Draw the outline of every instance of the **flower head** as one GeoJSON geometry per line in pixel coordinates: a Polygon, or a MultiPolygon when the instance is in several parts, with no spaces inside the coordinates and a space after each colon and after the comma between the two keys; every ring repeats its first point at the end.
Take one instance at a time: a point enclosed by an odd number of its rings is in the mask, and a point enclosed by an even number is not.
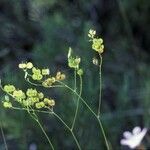
{"type": "Polygon", "coordinates": [[[6,108],[11,108],[12,107],[12,103],[10,102],[3,102],[3,106],[6,108]]]}
{"type": "Polygon", "coordinates": [[[96,51],[100,54],[103,53],[104,49],[103,39],[101,38],[99,38],[95,37],[96,33],[96,31],[95,30],[91,30],[90,28],[88,35],[90,39],[91,42],[92,40],[92,49],[96,51]]]}
{"type": "Polygon", "coordinates": [[[140,145],[140,144],[142,140],[146,134],[147,132],[147,128],[141,129],[141,128],[137,126],[138,127],[136,127],[131,131],[133,132],[126,131],[123,133],[124,139],[123,139],[120,141],[121,145],[126,145],[130,147],[132,149],[133,149],[140,145]]]}
{"type": "Polygon", "coordinates": [[[12,85],[5,85],[4,87],[4,91],[8,93],[10,93],[14,91],[15,91],[15,87],[12,85]]]}
{"type": "Polygon", "coordinates": [[[42,84],[44,87],[48,87],[52,86],[52,83],[53,85],[56,81],[55,77],[51,77],[47,78],[44,82],[43,80],[42,84]]]}
{"type": "Polygon", "coordinates": [[[25,63],[21,63],[17,66],[21,69],[26,69],[27,65],[25,63]]]}
{"type": "Polygon", "coordinates": [[[15,90],[13,93],[13,97],[17,99],[24,99],[26,97],[24,92],[21,90],[15,90]]]}
{"type": "Polygon", "coordinates": [[[81,69],[80,68],[77,72],[78,75],[81,76],[83,75],[83,70],[81,69]]]}
{"type": "Polygon", "coordinates": [[[42,75],[49,75],[50,74],[50,70],[48,69],[42,69],[42,75]]]}
{"type": "Polygon", "coordinates": [[[33,64],[30,62],[29,61],[26,65],[27,69],[29,69],[33,68],[33,64]]]}
{"type": "Polygon", "coordinates": [[[21,63],[17,66],[21,69],[31,69],[33,66],[34,65],[30,62],[26,62],[28,63],[21,63]]]}
{"type": "Polygon", "coordinates": [[[27,96],[32,97],[37,96],[38,93],[36,89],[34,89],[30,88],[32,89],[27,89],[27,93],[26,91],[27,96]]]}
{"type": "Polygon", "coordinates": [[[90,28],[88,35],[90,38],[94,38],[95,34],[96,36],[96,31],[91,29],[90,28]]]}
{"type": "Polygon", "coordinates": [[[32,73],[32,79],[35,80],[41,80],[43,77],[41,73],[41,70],[34,67],[33,66],[32,71],[33,75],[32,73]]]}
{"type": "Polygon", "coordinates": [[[55,78],[57,79],[55,80],[64,80],[66,76],[64,75],[66,74],[64,74],[59,71],[58,71],[55,78]]]}

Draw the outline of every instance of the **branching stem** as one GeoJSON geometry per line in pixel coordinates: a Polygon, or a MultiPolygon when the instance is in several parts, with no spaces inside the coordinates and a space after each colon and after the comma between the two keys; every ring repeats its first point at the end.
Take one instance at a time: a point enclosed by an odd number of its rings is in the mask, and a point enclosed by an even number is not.
{"type": "Polygon", "coordinates": [[[43,127],[39,121],[38,117],[34,111],[33,109],[32,112],[33,110],[32,114],[29,110],[28,112],[29,114],[37,123],[45,136],[52,150],[54,150],[54,147],[50,139],[45,131],[43,127]]]}
{"type": "Polygon", "coordinates": [[[70,87],[63,82],[59,81],[56,82],[58,82],[71,91],[79,97],[79,98],[83,103],[95,117],[97,120],[100,126],[100,128],[102,132],[105,142],[107,149],[108,150],[109,150],[109,147],[107,138],[102,124],[100,120],[100,116],[96,115],[96,114],[93,110],[81,96],[70,87]]]}
{"type": "Polygon", "coordinates": [[[57,119],[61,121],[64,126],[70,131],[73,137],[74,141],[75,141],[77,146],[79,150],[81,150],[81,147],[78,141],[76,136],[75,135],[73,131],[65,122],[59,115],[54,112],[53,113],[53,114],[57,119]]]}
{"type": "Polygon", "coordinates": [[[74,127],[77,116],[79,109],[79,105],[80,99],[82,92],[82,77],[80,76],[79,75],[80,79],[80,88],[79,95],[77,100],[77,104],[74,117],[71,129],[72,131],[74,128],[74,127]]]}

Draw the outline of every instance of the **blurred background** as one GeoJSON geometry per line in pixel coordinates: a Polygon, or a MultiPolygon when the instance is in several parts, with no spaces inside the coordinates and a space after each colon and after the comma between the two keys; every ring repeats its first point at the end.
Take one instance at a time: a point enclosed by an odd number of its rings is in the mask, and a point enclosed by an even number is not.
{"type": "MultiPolygon", "coordinates": [[[[40,67],[49,67],[52,74],[61,69],[66,75],[66,83],[70,85],[73,83],[72,72],[67,66],[67,57],[68,47],[71,46],[77,55],[81,56],[82,62],[82,67],[84,68],[83,93],[82,95],[96,112],[98,105],[98,68],[92,64],[92,58],[97,57],[95,52],[91,50],[91,46],[88,40],[87,33],[90,28],[97,30],[97,33],[104,39],[105,47],[105,51],[103,55],[103,65],[102,111],[102,120],[110,145],[113,150],[128,149],[128,147],[124,147],[120,145],[120,139],[122,139],[122,133],[127,130],[131,131],[136,126],[145,127],[149,128],[150,123],[150,50],[149,46],[150,40],[150,1],[146,0],[67,0],[0,0],[0,77],[5,84],[9,83],[14,84],[19,88],[24,89],[28,87],[34,87],[24,81],[23,73],[18,68],[18,64],[22,61],[31,61],[36,65],[40,67]]],[[[48,150],[49,148],[46,140],[41,131],[34,121],[24,112],[4,109],[0,103],[0,119],[9,150],[48,150]]],[[[106,150],[103,137],[99,133],[99,128],[97,122],[83,105],[80,105],[80,109],[75,130],[77,136],[83,149],[88,150],[106,150]]],[[[42,114],[40,119],[46,131],[51,138],[56,149],[61,150],[73,150],[77,149],[71,136],[56,118],[42,114]]],[[[55,111],[69,124],[71,123],[75,109],[74,97],[68,91],[60,89],[51,90],[39,89],[47,95],[56,99],[55,111]]],[[[150,146],[150,135],[148,132],[142,143],[147,147],[150,146]]],[[[0,150],[4,150],[4,141],[0,133],[0,150]]],[[[4,93],[0,92],[0,100],[3,100],[4,93]]]]}

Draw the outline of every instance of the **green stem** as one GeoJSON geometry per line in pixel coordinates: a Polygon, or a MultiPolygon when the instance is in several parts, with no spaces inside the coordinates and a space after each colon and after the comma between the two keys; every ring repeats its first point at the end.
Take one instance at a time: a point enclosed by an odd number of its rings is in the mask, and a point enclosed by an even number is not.
{"type": "Polygon", "coordinates": [[[74,90],[76,93],[77,85],[77,71],[76,73],[77,70],[75,68],[74,73],[74,90]]]}
{"type": "Polygon", "coordinates": [[[37,120],[37,122],[41,129],[48,141],[50,145],[52,150],[54,150],[54,147],[48,136],[45,131],[40,122],[37,120]]]}
{"type": "MultiPolygon", "coordinates": [[[[39,121],[38,117],[34,111],[35,110],[31,110],[33,111],[33,114],[31,114],[28,110],[28,112],[30,115],[37,123],[44,134],[46,138],[47,139],[50,146],[52,150],[54,150],[54,147],[50,139],[44,129],[39,121]]],[[[32,108],[31,107],[31,109],[32,109],[32,108]]]]}
{"type": "Polygon", "coordinates": [[[107,149],[108,150],[109,150],[109,146],[107,140],[104,129],[103,128],[103,124],[102,126],[100,119],[99,121],[99,116],[97,115],[96,114],[92,109],[83,98],[70,87],[64,83],[60,81],[56,81],[58,82],[63,85],[64,85],[64,87],[68,88],[68,89],[78,96],[83,103],[90,111],[95,117],[97,120],[99,124],[102,131],[103,137],[104,135],[105,142],[107,149]]]}
{"type": "Polygon", "coordinates": [[[60,81],[56,81],[63,85],[65,86],[63,87],[65,87],[71,91],[79,97],[80,99],[91,112],[97,119],[97,115],[96,114],[92,109],[82,97],[70,87],[64,83],[60,81]]]}
{"type": "Polygon", "coordinates": [[[65,122],[66,121],[62,121],[64,120],[58,115],[54,112],[53,113],[53,114],[57,119],[61,121],[64,126],[70,131],[77,146],[79,150],[81,150],[81,147],[73,131],[65,122]]]}
{"type": "Polygon", "coordinates": [[[16,110],[27,111],[32,112],[32,111],[40,113],[44,113],[48,114],[50,113],[46,111],[42,111],[33,109],[25,108],[16,107],[12,107],[10,108],[16,110]]]}
{"type": "Polygon", "coordinates": [[[102,89],[102,79],[101,75],[102,61],[102,57],[100,53],[99,55],[100,59],[99,70],[99,100],[98,111],[97,116],[100,116],[101,102],[102,101],[101,98],[102,94],[101,96],[102,91],[101,93],[102,89]]]}
{"type": "Polygon", "coordinates": [[[61,117],[54,112],[52,114],[62,122],[69,131],[70,129],[70,127],[65,123],[61,117]]]}
{"type": "Polygon", "coordinates": [[[77,104],[74,117],[71,129],[73,130],[74,128],[75,123],[79,109],[79,104],[82,91],[82,77],[80,76],[79,75],[80,79],[80,90],[79,95],[77,100],[77,104]]]}
{"type": "Polygon", "coordinates": [[[108,142],[106,136],[102,123],[100,119],[100,118],[97,117],[99,125],[101,129],[105,142],[107,150],[110,150],[108,142]]]}
{"type": "Polygon", "coordinates": [[[71,130],[70,130],[73,137],[76,143],[79,150],[81,150],[80,144],[79,143],[73,131],[71,130]]]}
{"type": "Polygon", "coordinates": [[[2,120],[0,123],[0,127],[2,136],[4,143],[5,146],[5,150],[9,150],[8,149],[5,137],[4,132],[2,126],[2,120]]]}
{"type": "MultiPolygon", "coordinates": [[[[30,81],[29,78],[26,78],[25,80],[32,85],[37,86],[43,87],[43,85],[42,84],[38,84],[30,81]]],[[[54,85],[46,87],[47,88],[60,88],[64,86],[58,85],[54,85]]]]}

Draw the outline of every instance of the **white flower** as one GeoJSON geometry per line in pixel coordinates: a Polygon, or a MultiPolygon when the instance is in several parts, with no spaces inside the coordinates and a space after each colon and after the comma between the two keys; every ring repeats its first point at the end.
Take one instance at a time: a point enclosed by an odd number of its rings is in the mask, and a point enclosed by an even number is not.
{"type": "Polygon", "coordinates": [[[133,149],[140,145],[141,142],[147,132],[147,128],[144,128],[142,131],[141,128],[137,126],[138,127],[136,127],[131,131],[133,132],[126,131],[123,133],[124,139],[123,139],[120,141],[121,145],[126,145],[130,147],[132,149],[133,149]]]}

